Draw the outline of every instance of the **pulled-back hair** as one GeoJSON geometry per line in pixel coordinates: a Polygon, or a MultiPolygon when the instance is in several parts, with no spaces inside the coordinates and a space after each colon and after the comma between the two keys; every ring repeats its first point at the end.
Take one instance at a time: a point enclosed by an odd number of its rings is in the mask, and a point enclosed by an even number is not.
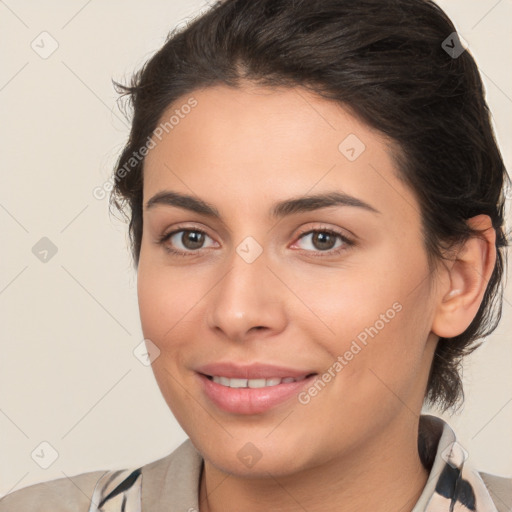
{"type": "Polygon", "coordinates": [[[479,214],[489,215],[496,233],[497,259],[478,312],[469,327],[461,334],[452,338],[441,338],[436,349],[427,386],[426,402],[446,410],[463,401],[461,367],[462,359],[481,344],[475,342],[495,330],[501,316],[505,251],[508,241],[504,231],[504,185],[508,177],[493,133],[480,75],[470,52],[462,47],[453,23],[436,4],[426,0],[225,0],[199,16],[183,29],[171,32],[163,47],[135,73],[129,86],[115,84],[119,92],[128,97],[133,113],[130,135],[115,168],[111,203],[129,219],[129,231],[134,265],[138,266],[142,235],[143,159],[133,159],[157,127],[169,106],[199,88],[223,84],[235,87],[246,81],[270,87],[303,87],[338,103],[362,121],[386,135],[400,150],[393,152],[399,176],[413,191],[421,208],[423,240],[431,269],[446,256],[445,251],[479,234],[468,226],[466,220],[479,214]]]}

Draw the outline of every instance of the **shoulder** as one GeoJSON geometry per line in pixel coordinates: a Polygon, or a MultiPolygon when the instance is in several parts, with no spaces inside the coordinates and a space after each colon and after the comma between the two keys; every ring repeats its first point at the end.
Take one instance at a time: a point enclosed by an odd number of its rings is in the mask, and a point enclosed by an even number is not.
{"type": "Polygon", "coordinates": [[[510,512],[512,509],[512,478],[500,476],[483,472],[479,472],[479,475],[485,484],[494,503],[498,511],[499,512],[510,512]]]}
{"type": "Polygon", "coordinates": [[[201,467],[202,457],[188,438],[171,453],[163,457],[136,468],[95,471],[35,484],[11,493],[0,499],[0,512],[66,512],[97,512],[108,502],[108,510],[138,510],[141,505],[144,510],[164,511],[162,507],[171,504],[178,508],[188,504],[184,510],[190,509],[190,503],[197,503],[197,488],[201,467]]]}
{"type": "Polygon", "coordinates": [[[87,512],[96,482],[108,471],[95,471],[81,474],[75,476],[56,479],[28,486],[8,494],[0,499],[0,512],[12,512],[16,511],[31,512],[46,512],[50,509],[54,512],[87,512]]]}

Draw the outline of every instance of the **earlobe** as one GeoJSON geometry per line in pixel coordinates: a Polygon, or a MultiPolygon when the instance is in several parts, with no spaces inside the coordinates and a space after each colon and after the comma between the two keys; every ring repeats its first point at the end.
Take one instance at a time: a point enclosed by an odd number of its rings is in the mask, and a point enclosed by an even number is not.
{"type": "Polygon", "coordinates": [[[463,244],[452,261],[446,268],[447,278],[445,287],[439,290],[439,298],[432,326],[432,332],[440,337],[449,338],[457,336],[466,330],[476,316],[486,290],[496,262],[496,249],[495,244],[496,234],[489,215],[477,215],[466,222],[474,229],[478,229],[481,233],[480,237],[472,237],[463,244]]]}

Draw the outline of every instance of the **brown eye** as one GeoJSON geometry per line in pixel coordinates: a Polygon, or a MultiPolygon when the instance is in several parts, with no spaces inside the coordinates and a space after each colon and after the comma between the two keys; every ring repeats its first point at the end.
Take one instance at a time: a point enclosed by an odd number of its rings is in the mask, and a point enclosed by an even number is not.
{"type": "Polygon", "coordinates": [[[318,228],[301,233],[299,237],[300,241],[304,240],[309,241],[303,249],[312,256],[325,256],[325,257],[337,255],[351,248],[356,243],[341,233],[330,229],[318,228]]]}
{"type": "Polygon", "coordinates": [[[343,243],[348,243],[348,240],[344,236],[339,233],[333,231],[327,230],[311,230],[302,234],[300,237],[301,240],[311,239],[309,245],[312,246],[312,250],[323,251],[327,251],[333,249],[338,239],[343,243]]]}
{"type": "MultiPolygon", "coordinates": [[[[180,229],[176,229],[162,236],[158,239],[158,243],[163,246],[166,251],[171,254],[186,256],[193,256],[201,250],[204,246],[206,237],[212,240],[205,232],[199,229],[186,229],[182,228],[180,229]]],[[[211,246],[215,244],[210,244],[211,246]]]]}
{"type": "Polygon", "coordinates": [[[326,231],[318,231],[313,234],[312,238],[312,242],[314,246],[320,250],[328,250],[333,248],[335,243],[338,236],[326,231]]]}
{"type": "Polygon", "coordinates": [[[191,250],[195,250],[200,248],[204,242],[205,235],[203,232],[190,230],[183,230],[182,233],[183,233],[180,240],[184,247],[191,250]]]}

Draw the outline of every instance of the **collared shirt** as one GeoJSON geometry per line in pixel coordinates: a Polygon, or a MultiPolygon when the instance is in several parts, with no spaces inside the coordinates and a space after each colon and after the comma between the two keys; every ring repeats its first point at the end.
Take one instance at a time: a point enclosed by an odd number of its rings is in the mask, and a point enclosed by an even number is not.
{"type": "MultiPolygon", "coordinates": [[[[9,494],[0,500],[0,512],[116,512],[199,512],[198,498],[203,458],[188,438],[179,447],[166,457],[136,468],[85,473],[68,479],[60,479],[33,485],[9,494]]],[[[472,467],[466,451],[457,441],[453,430],[441,419],[428,415],[421,415],[418,445],[422,463],[430,472],[425,487],[411,512],[460,512],[465,511],[488,512],[512,512],[512,479],[478,472],[472,467]]]]}

